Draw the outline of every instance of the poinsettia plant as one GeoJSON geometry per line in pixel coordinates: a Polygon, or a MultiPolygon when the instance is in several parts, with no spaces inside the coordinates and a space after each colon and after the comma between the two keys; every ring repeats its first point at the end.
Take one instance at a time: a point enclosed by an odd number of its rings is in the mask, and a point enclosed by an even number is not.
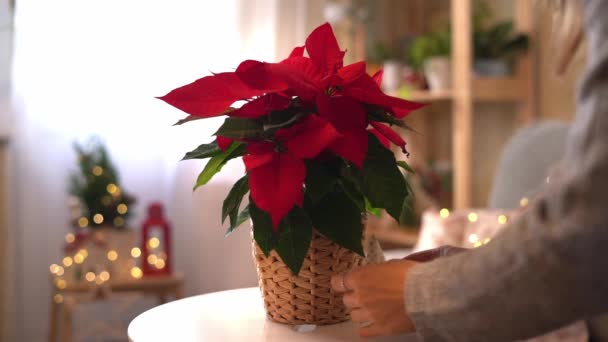
{"type": "Polygon", "coordinates": [[[390,142],[400,147],[406,155],[405,142],[390,126],[406,127],[401,119],[422,105],[386,95],[379,86],[383,71],[369,77],[364,61],[343,66],[344,51],[340,50],[330,25],[326,23],[314,30],[306,40],[305,45],[294,48],[289,57],[278,63],[269,63],[252,60],[243,61],[235,71],[213,74],[171,91],[160,99],[190,115],[176,124],[212,117],[226,116],[224,123],[215,134],[215,141],[202,145],[185,155],[184,159],[210,159],[196,181],[195,189],[206,184],[231,159],[242,157],[247,173],[234,184],[223,203],[222,220],[230,219],[227,235],[247,219],[252,219],[254,239],[266,256],[274,249],[294,274],[298,274],[310,244],[313,228],[337,244],[362,255],[363,215],[383,209],[396,220],[400,219],[407,205],[406,197],[412,193],[399,167],[412,171],[405,161],[397,161],[389,146],[390,142]],[[240,212],[241,202],[249,192],[249,204],[240,212]],[[239,108],[230,107],[239,101],[247,101],[239,108]]]}

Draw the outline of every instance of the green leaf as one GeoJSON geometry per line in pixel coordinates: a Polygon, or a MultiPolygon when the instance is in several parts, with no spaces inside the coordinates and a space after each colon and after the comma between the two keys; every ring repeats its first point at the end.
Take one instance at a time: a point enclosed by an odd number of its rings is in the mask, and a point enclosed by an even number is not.
{"type": "Polygon", "coordinates": [[[350,198],[359,208],[363,212],[368,212],[376,216],[380,217],[382,213],[380,208],[374,208],[369,201],[364,195],[361,189],[358,178],[353,175],[349,166],[342,169],[342,176],[340,180],[340,183],[344,191],[350,198]]]}
{"type": "Polygon", "coordinates": [[[262,137],[264,132],[262,123],[258,120],[245,118],[231,117],[227,117],[222,125],[214,135],[221,136],[235,139],[254,138],[258,138],[262,137]]]}
{"type": "Polygon", "coordinates": [[[290,111],[283,111],[281,112],[274,112],[268,115],[268,119],[266,123],[264,123],[263,127],[264,131],[276,130],[277,129],[289,126],[308,114],[309,113],[303,112],[295,113],[295,114],[290,111]]]}
{"type": "Polygon", "coordinates": [[[404,177],[398,168],[394,155],[382,145],[374,135],[370,133],[368,136],[368,152],[362,168],[360,172],[363,191],[366,196],[374,208],[384,208],[395,220],[399,221],[404,201],[408,193],[408,188],[404,177]]]}
{"type": "Polygon", "coordinates": [[[315,204],[307,202],[307,208],[314,226],[318,231],[326,237],[339,245],[363,256],[364,254],[362,244],[363,233],[362,212],[358,206],[350,198],[345,192],[337,190],[327,194],[319,203],[315,204]]]}
{"type": "Polygon", "coordinates": [[[274,232],[270,216],[265,212],[257,207],[250,197],[249,208],[249,212],[253,225],[254,239],[260,248],[266,256],[269,256],[270,252],[274,249],[278,241],[278,235],[274,232]]]}
{"type": "Polygon", "coordinates": [[[410,226],[415,226],[419,225],[419,220],[416,214],[414,204],[415,206],[415,199],[412,192],[406,198],[403,204],[403,208],[399,222],[403,225],[410,226]]]}
{"type": "Polygon", "coordinates": [[[203,117],[199,117],[191,115],[189,115],[189,116],[176,122],[173,126],[176,126],[184,124],[191,121],[195,121],[197,120],[206,119],[203,117]]]}
{"type": "Polygon", "coordinates": [[[381,209],[373,207],[367,198],[365,198],[365,208],[366,212],[368,212],[377,217],[381,217],[382,215],[381,209]]]}
{"type": "Polygon", "coordinates": [[[279,226],[280,237],[276,249],[278,254],[294,275],[298,275],[302,266],[304,260],[309,249],[313,231],[312,224],[304,209],[295,206],[285,218],[281,222],[279,226]]]}
{"type": "Polygon", "coordinates": [[[181,160],[202,159],[213,157],[221,153],[222,151],[218,146],[216,141],[209,144],[202,144],[192,151],[187,153],[181,160]]]}
{"type": "Polygon", "coordinates": [[[406,177],[405,179],[405,183],[407,188],[408,194],[408,196],[414,196],[414,191],[411,186],[409,181],[408,181],[406,177]]]}
{"type": "Polygon", "coordinates": [[[353,201],[362,212],[366,210],[366,201],[365,197],[360,189],[359,185],[357,184],[356,180],[351,177],[347,177],[343,176],[340,180],[340,184],[342,189],[347,196],[353,201]]]}
{"type": "Polygon", "coordinates": [[[233,226],[235,225],[237,221],[238,212],[243,198],[248,191],[249,193],[249,177],[250,176],[246,175],[237,181],[229,192],[226,198],[223,203],[222,210],[222,224],[228,216],[230,216],[230,225],[233,226]]]}
{"type": "Polygon", "coordinates": [[[368,116],[369,120],[387,123],[392,126],[393,125],[400,127],[413,132],[417,132],[409,126],[403,121],[394,117],[394,116],[388,113],[383,109],[379,107],[375,106],[368,106],[368,116]]]}
{"type": "Polygon", "coordinates": [[[199,175],[193,190],[196,190],[197,188],[206,184],[211,180],[214,175],[218,173],[227,162],[232,159],[242,156],[246,153],[246,146],[239,142],[233,142],[227,150],[220,153],[212,157],[205,166],[203,170],[199,175]]]}
{"type": "Polygon", "coordinates": [[[506,43],[502,48],[502,52],[505,56],[510,57],[519,52],[522,52],[528,49],[529,45],[529,38],[525,35],[518,35],[506,43]]]}
{"type": "Polygon", "coordinates": [[[232,225],[226,230],[225,237],[229,236],[233,231],[248,220],[250,219],[249,205],[248,207],[247,205],[239,214],[235,225],[232,225]]]}
{"type": "Polygon", "coordinates": [[[305,183],[306,189],[306,194],[311,198],[314,203],[318,202],[323,196],[333,189],[337,181],[337,177],[331,174],[325,166],[318,163],[311,162],[307,162],[307,170],[305,183]]]}
{"type": "MultiPolygon", "coordinates": [[[[176,126],[184,124],[188,122],[193,121],[204,119],[206,119],[205,117],[201,117],[192,115],[189,115],[189,116],[176,122],[173,126],[176,126]]],[[[237,108],[230,107],[229,108],[224,111],[216,116],[224,115],[236,109],[237,108]]]]}
{"type": "Polygon", "coordinates": [[[397,165],[404,169],[405,170],[413,174],[415,174],[415,172],[407,162],[403,161],[397,161],[397,165]]]}
{"type": "Polygon", "coordinates": [[[240,226],[242,224],[250,219],[250,215],[249,206],[247,206],[239,213],[236,224],[236,227],[240,226]]]}
{"type": "Polygon", "coordinates": [[[494,44],[498,45],[503,44],[509,40],[509,38],[513,33],[514,27],[514,23],[510,20],[499,22],[493,27],[489,29],[489,35],[494,42],[494,44]]]}

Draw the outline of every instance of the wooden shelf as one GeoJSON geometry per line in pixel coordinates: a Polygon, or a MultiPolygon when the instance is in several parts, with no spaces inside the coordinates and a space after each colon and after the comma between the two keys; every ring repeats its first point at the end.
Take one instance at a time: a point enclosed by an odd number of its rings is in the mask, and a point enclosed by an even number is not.
{"type": "MultiPolygon", "coordinates": [[[[137,290],[144,291],[159,291],[169,287],[174,287],[181,286],[184,281],[184,276],[181,272],[168,275],[146,276],[140,279],[120,280],[116,281],[112,280],[108,283],[112,291],[117,292],[133,291],[137,290]]],[[[85,292],[93,290],[94,285],[84,280],[77,282],[69,283],[66,288],[55,290],[58,292],[85,292]]]]}
{"type": "MultiPolygon", "coordinates": [[[[421,102],[425,102],[446,101],[452,99],[452,91],[450,90],[433,91],[423,90],[415,90],[417,91],[412,91],[410,95],[405,99],[412,101],[421,102]]],[[[395,96],[397,95],[392,95],[395,96]]]]}
{"type": "Polygon", "coordinates": [[[473,86],[473,99],[477,101],[499,102],[512,101],[520,101],[523,99],[522,88],[522,83],[520,79],[513,77],[506,78],[475,78],[472,80],[473,86]]]}
{"type": "MultiPolygon", "coordinates": [[[[485,78],[476,78],[472,79],[472,96],[474,101],[481,102],[497,102],[522,101],[522,92],[521,81],[515,77],[495,78],[485,78]]],[[[452,90],[431,91],[427,90],[415,90],[410,93],[405,99],[418,102],[428,102],[449,101],[453,99],[454,95],[452,90]]],[[[391,92],[390,95],[394,96],[401,97],[397,92],[391,92]]]]}

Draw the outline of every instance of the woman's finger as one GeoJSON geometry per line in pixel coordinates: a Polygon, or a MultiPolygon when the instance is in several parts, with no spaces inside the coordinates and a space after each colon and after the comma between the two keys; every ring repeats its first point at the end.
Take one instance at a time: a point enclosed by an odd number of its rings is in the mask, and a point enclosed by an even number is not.
{"type": "Polygon", "coordinates": [[[352,288],[348,287],[346,278],[348,274],[349,273],[344,273],[340,274],[336,274],[332,275],[331,280],[331,284],[332,288],[335,292],[342,293],[352,290],[352,288]]]}
{"type": "Polygon", "coordinates": [[[358,333],[360,336],[365,338],[370,337],[374,337],[378,336],[385,335],[385,333],[382,328],[375,324],[369,324],[371,325],[364,326],[360,328],[359,327],[358,333]]]}
{"type": "Polygon", "coordinates": [[[408,260],[420,262],[426,262],[431,261],[437,258],[450,256],[456,254],[460,253],[467,250],[466,248],[463,248],[445,245],[440,247],[411,254],[404,258],[404,260],[408,260]]]}
{"type": "Polygon", "coordinates": [[[350,312],[351,318],[352,321],[360,323],[368,323],[373,321],[371,316],[367,310],[363,309],[356,309],[350,312]]]}
{"type": "Polygon", "coordinates": [[[358,295],[357,295],[353,292],[349,292],[343,295],[343,302],[346,307],[352,311],[361,307],[361,304],[358,295]]]}

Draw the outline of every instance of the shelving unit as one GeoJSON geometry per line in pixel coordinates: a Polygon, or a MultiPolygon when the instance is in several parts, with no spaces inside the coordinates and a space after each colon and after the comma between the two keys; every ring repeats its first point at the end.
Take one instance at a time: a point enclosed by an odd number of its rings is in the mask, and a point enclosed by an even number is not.
{"type": "MultiPolygon", "coordinates": [[[[419,102],[427,102],[442,101],[451,100],[453,96],[452,90],[432,91],[434,92],[422,90],[416,90],[411,92],[407,97],[407,99],[412,101],[419,102]]],[[[399,95],[393,92],[392,96],[397,96],[399,95]]]]}
{"type": "MultiPolygon", "coordinates": [[[[475,78],[472,69],[473,56],[472,49],[472,0],[450,0],[452,36],[452,89],[438,92],[417,90],[406,96],[409,100],[426,103],[445,102],[449,104],[451,109],[451,150],[453,169],[453,209],[463,209],[472,207],[474,125],[475,117],[475,104],[480,102],[487,103],[517,103],[517,123],[522,125],[531,121],[537,113],[537,96],[536,77],[533,69],[534,43],[534,24],[532,18],[532,2],[528,0],[514,0],[514,22],[517,31],[528,35],[531,41],[530,47],[526,54],[519,57],[515,75],[503,78],[475,78]]],[[[374,229],[376,236],[382,241],[404,245],[413,244],[416,240],[411,231],[374,229]]],[[[413,10],[420,10],[420,3],[412,2],[413,10]]]]}
{"type": "MultiPolygon", "coordinates": [[[[525,95],[525,89],[520,88],[521,83],[520,78],[515,77],[495,78],[478,78],[472,80],[472,90],[473,88],[472,98],[473,102],[503,102],[520,101],[525,95]]],[[[454,97],[454,92],[451,90],[431,91],[423,90],[413,90],[406,98],[411,101],[422,102],[451,101],[454,97]]],[[[399,96],[399,93],[391,93],[392,96],[399,96]]]]}
{"type": "MultiPolygon", "coordinates": [[[[473,127],[475,110],[474,106],[475,102],[514,102],[518,104],[518,112],[517,119],[520,124],[527,123],[533,119],[536,111],[535,94],[535,76],[532,70],[532,59],[533,53],[530,49],[526,54],[519,57],[516,72],[514,76],[502,78],[474,78],[472,70],[472,27],[471,22],[472,0],[451,0],[452,42],[452,89],[441,91],[414,91],[406,98],[413,101],[428,102],[447,101],[451,102],[452,128],[452,154],[454,174],[454,192],[453,205],[454,209],[471,208],[472,168],[473,127]]],[[[533,24],[531,17],[531,2],[527,0],[515,0],[514,21],[518,32],[525,33],[532,39],[533,24]]]]}

